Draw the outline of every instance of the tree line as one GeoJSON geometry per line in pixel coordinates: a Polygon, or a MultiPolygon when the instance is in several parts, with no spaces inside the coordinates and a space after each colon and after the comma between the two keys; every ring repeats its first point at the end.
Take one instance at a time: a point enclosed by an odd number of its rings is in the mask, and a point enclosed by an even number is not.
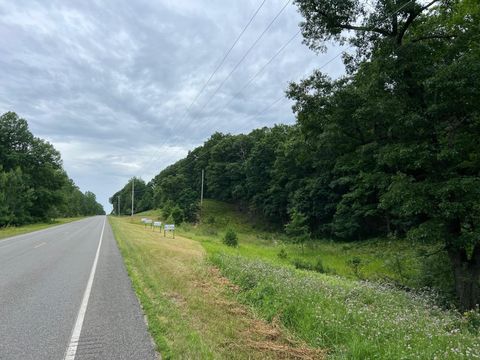
{"type": "Polygon", "coordinates": [[[441,244],[454,276],[456,293],[461,309],[473,308],[480,303],[480,86],[480,3],[475,0],[392,1],[384,0],[369,2],[358,1],[296,0],[296,4],[304,19],[301,28],[305,43],[314,51],[325,51],[327,40],[348,45],[354,50],[343,54],[347,74],[335,80],[318,70],[306,78],[289,86],[287,96],[295,102],[296,125],[282,125],[255,130],[246,135],[214,134],[202,145],[191,151],[188,156],[163,170],[145,186],[145,207],[177,209],[177,217],[193,222],[197,217],[201,169],[205,169],[205,194],[210,198],[237,203],[300,238],[327,236],[334,239],[360,240],[374,237],[407,238],[424,243],[441,244]]]}
{"type": "Polygon", "coordinates": [[[88,191],[83,194],[63,169],[60,153],[49,143],[33,135],[29,130],[27,121],[21,118],[15,112],[8,112],[0,116],[0,226],[20,225],[42,221],[48,221],[54,218],[63,217],[85,216],[105,214],[102,206],[96,200],[96,195],[88,191]]]}

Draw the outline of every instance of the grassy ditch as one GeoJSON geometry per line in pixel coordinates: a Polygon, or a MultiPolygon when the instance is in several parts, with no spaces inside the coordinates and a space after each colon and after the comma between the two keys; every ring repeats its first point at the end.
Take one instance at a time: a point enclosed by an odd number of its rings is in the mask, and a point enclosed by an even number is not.
{"type": "Polygon", "coordinates": [[[84,217],[75,217],[73,218],[64,218],[56,219],[50,222],[44,223],[38,223],[21,226],[12,226],[0,228],[0,239],[14,236],[36,231],[51,227],[79,220],[84,217]]]}
{"type": "Polygon", "coordinates": [[[220,268],[222,274],[228,278],[241,289],[237,296],[240,301],[253,307],[268,321],[278,321],[313,347],[329,349],[329,358],[338,359],[471,359],[480,358],[480,342],[478,330],[474,326],[478,319],[438,308],[427,294],[410,293],[376,283],[349,280],[341,277],[314,273],[271,264],[265,261],[227,254],[214,251],[210,257],[213,264],[220,268]]]}
{"type": "Polygon", "coordinates": [[[127,218],[108,217],[137,295],[147,316],[150,332],[163,359],[322,359],[325,352],[307,347],[303,342],[298,341],[280,325],[261,320],[249,308],[236,300],[236,293],[240,290],[219,273],[217,269],[205,262],[206,254],[200,243],[177,235],[175,239],[145,228],[140,224],[139,217],[127,218]]]}

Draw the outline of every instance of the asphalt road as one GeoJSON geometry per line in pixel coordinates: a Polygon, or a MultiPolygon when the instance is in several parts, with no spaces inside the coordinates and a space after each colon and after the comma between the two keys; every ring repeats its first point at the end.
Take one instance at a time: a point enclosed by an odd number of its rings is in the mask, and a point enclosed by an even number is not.
{"type": "Polygon", "coordinates": [[[0,240],[0,359],[45,360],[63,359],[140,360],[156,359],[154,348],[147,330],[139,303],[133,291],[109,223],[104,216],[98,216],[28,234],[0,240]],[[79,335],[79,340],[75,339],[75,330],[79,335]],[[86,311],[82,314],[81,308],[86,306],[86,311]],[[90,291],[86,291],[90,282],[90,291]]]}

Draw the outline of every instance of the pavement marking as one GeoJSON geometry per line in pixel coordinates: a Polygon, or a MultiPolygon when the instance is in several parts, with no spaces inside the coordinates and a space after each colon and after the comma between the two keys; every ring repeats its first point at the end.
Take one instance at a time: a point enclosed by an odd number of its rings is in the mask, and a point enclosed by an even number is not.
{"type": "Polygon", "coordinates": [[[40,247],[47,244],[45,243],[47,242],[43,242],[39,244],[38,244],[35,246],[34,247],[35,249],[40,247]]]}
{"type": "Polygon", "coordinates": [[[92,287],[96,269],[103,237],[105,226],[106,221],[106,217],[105,217],[100,238],[99,243],[95,257],[87,284],[80,307],[74,327],[72,333],[70,341],[65,354],[64,360],[74,360],[78,346],[81,332],[92,287]]]}

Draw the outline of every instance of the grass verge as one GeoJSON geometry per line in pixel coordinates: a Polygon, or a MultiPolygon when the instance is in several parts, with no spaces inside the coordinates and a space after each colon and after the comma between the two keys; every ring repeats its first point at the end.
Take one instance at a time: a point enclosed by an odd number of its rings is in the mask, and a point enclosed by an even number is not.
{"type": "Polygon", "coordinates": [[[472,328],[468,318],[453,311],[445,311],[436,306],[429,295],[403,291],[377,283],[354,281],[340,277],[297,270],[283,266],[276,266],[261,260],[226,254],[221,252],[215,252],[210,256],[212,262],[221,269],[222,273],[241,289],[237,297],[244,303],[252,306],[268,321],[279,321],[311,346],[330,349],[329,358],[336,359],[469,359],[480,358],[480,342],[478,330],[472,328]]]}
{"type": "MultiPolygon", "coordinates": [[[[369,240],[358,242],[336,242],[325,239],[318,239],[306,244],[304,249],[297,245],[292,243],[285,234],[265,228],[259,220],[250,216],[245,212],[239,211],[234,205],[212,200],[204,200],[201,212],[201,221],[195,225],[185,223],[178,227],[178,233],[188,238],[200,241],[212,248],[220,246],[227,230],[232,229],[238,234],[240,246],[238,250],[241,255],[250,258],[261,258],[272,263],[280,265],[294,265],[299,262],[312,267],[320,261],[323,265],[325,272],[339,275],[352,279],[360,279],[376,281],[387,281],[413,288],[418,287],[422,261],[418,253],[425,250],[433,252],[431,245],[423,245],[400,239],[385,240],[385,239],[369,240]],[[356,266],[352,266],[352,260],[357,260],[356,266]],[[279,257],[280,251],[284,255],[279,257]]],[[[161,210],[153,210],[137,215],[162,220],[161,210]]]]}
{"type": "Polygon", "coordinates": [[[73,218],[64,218],[56,219],[51,222],[45,223],[38,223],[21,226],[12,226],[8,227],[0,228],[0,239],[14,236],[36,231],[51,227],[79,220],[84,217],[75,217],[73,218]]]}
{"type": "Polygon", "coordinates": [[[143,227],[139,222],[139,218],[109,218],[117,241],[135,290],[146,314],[149,328],[159,351],[164,359],[284,359],[316,359],[323,358],[323,352],[308,347],[293,338],[282,326],[260,320],[248,307],[239,303],[236,299],[236,293],[239,289],[233,285],[214,268],[205,261],[206,254],[200,243],[177,235],[175,239],[163,237],[160,233],[143,227]]]}

